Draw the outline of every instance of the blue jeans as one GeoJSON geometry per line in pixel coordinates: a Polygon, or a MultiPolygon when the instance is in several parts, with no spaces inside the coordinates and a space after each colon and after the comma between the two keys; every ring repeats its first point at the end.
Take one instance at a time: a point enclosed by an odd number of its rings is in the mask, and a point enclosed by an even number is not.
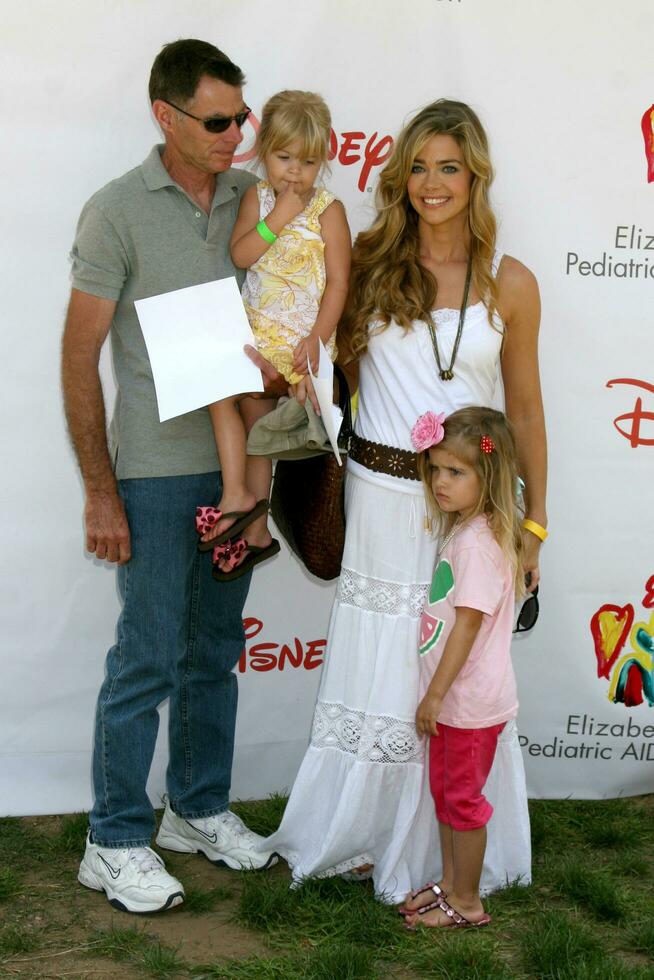
{"type": "Polygon", "coordinates": [[[170,698],[167,788],[173,811],[186,818],[201,818],[221,812],[228,808],[237,703],[237,680],[233,671],[244,645],[242,613],[250,582],[249,574],[229,583],[216,583],[211,577],[211,552],[199,554],[194,521],[196,505],[215,502],[221,493],[219,472],[190,476],[119,480],[119,491],[124,502],[131,534],[132,558],[116,572],[123,605],[117,628],[117,641],[107,654],[106,676],[99,695],[96,716],[93,767],[95,802],[89,819],[94,842],[107,848],[148,846],[156,823],[146,790],[159,724],[158,705],[170,698]]]}

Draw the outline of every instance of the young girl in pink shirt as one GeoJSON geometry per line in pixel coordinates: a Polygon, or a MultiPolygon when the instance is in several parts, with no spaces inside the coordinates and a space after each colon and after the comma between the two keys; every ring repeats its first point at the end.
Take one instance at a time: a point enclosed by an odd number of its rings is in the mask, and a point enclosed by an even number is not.
{"type": "Polygon", "coordinates": [[[486,926],[490,921],[480,899],[479,886],[486,843],[486,826],[494,810],[482,792],[494,758],[498,738],[507,721],[517,714],[518,704],[510,648],[516,590],[522,592],[521,531],[516,496],[518,481],[514,438],[505,415],[490,408],[469,407],[446,417],[429,412],[419,418],[412,432],[431,518],[436,522],[441,540],[436,566],[422,616],[419,652],[421,660],[421,697],[416,716],[417,733],[429,736],[429,777],[439,828],[443,869],[440,883],[429,883],[409,896],[401,910],[409,929],[419,924],[432,927],[486,926]]]}

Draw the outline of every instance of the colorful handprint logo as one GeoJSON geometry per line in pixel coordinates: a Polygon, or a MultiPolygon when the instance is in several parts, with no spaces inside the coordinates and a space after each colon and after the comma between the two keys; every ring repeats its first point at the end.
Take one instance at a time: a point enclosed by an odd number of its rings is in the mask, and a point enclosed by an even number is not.
{"type": "Polygon", "coordinates": [[[654,182],[654,104],[643,114],[641,122],[642,131],[645,145],[645,151],[647,162],[647,176],[648,182],[654,182]]]}
{"type": "MultiPolygon", "coordinates": [[[[621,703],[628,707],[639,706],[645,699],[650,706],[654,705],[654,611],[648,621],[635,622],[635,611],[631,602],[622,607],[606,602],[591,617],[590,628],[594,643],[598,677],[609,679],[608,699],[616,703],[621,703]],[[623,653],[628,639],[630,646],[627,653],[623,653]]],[[[648,610],[654,608],[654,575],[647,580],[642,606],[648,610]]]]}

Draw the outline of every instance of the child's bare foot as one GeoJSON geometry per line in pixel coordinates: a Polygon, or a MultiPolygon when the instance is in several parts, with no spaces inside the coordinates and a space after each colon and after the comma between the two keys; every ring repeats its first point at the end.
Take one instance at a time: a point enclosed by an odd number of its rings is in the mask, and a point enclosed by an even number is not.
{"type": "Polygon", "coordinates": [[[251,571],[255,566],[273,557],[280,552],[280,545],[278,540],[271,538],[267,544],[260,546],[255,545],[242,538],[238,538],[235,542],[229,541],[216,547],[214,555],[214,563],[211,576],[218,582],[229,582],[251,571]]]}
{"type": "Polygon", "coordinates": [[[267,513],[268,504],[267,500],[257,500],[251,492],[246,491],[240,494],[224,495],[221,500],[217,509],[212,507],[198,508],[196,523],[198,530],[202,531],[200,542],[200,550],[211,550],[212,542],[218,543],[227,539],[227,532],[233,529],[233,535],[228,535],[235,537],[255,519],[267,513]]]}
{"type": "Polygon", "coordinates": [[[374,870],[374,864],[370,863],[366,863],[351,869],[347,872],[343,872],[340,876],[346,880],[355,881],[366,881],[370,879],[374,870]]]}
{"type": "MultiPolygon", "coordinates": [[[[252,533],[248,533],[244,543],[248,546],[252,545],[257,548],[265,548],[272,544],[273,538],[267,528],[262,532],[252,531],[252,533]]],[[[240,560],[235,565],[225,560],[220,560],[216,563],[221,572],[229,572],[240,566],[247,556],[247,547],[243,552],[240,560]]]]}
{"type": "Polygon", "coordinates": [[[405,916],[405,923],[408,929],[415,929],[419,924],[428,928],[468,927],[466,926],[479,927],[488,925],[492,919],[485,912],[480,899],[466,900],[454,894],[450,894],[447,901],[440,899],[440,905],[423,912],[417,912],[405,916]]]}
{"type": "Polygon", "coordinates": [[[446,898],[450,887],[442,878],[438,883],[429,882],[421,888],[413,892],[408,893],[405,900],[402,905],[398,908],[398,912],[403,915],[414,912],[432,903],[439,898],[446,898]]]}
{"type": "MultiPolygon", "coordinates": [[[[256,505],[256,500],[254,494],[248,492],[243,494],[235,495],[223,495],[218,506],[219,510],[225,515],[233,515],[239,513],[244,513],[252,509],[256,505]]],[[[208,531],[202,537],[201,541],[210,541],[217,537],[230,528],[238,519],[233,516],[225,516],[218,521],[217,524],[208,531]]]]}

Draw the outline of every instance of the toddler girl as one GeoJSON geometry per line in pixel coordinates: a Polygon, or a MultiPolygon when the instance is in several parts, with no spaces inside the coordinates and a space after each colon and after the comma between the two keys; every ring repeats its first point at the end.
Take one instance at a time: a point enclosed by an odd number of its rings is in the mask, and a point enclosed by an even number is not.
{"type": "Polygon", "coordinates": [[[447,417],[429,412],[419,418],[412,432],[429,511],[438,524],[441,540],[435,571],[422,616],[420,643],[422,697],[415,716],[418,733],[429,736],[429,778],[439,826],[443,870],[440,884],[430,883],[409,896],[401,911],[408,926],[483,926],[491,922],[480,901],[479,886],[486,843],[486,826],[493,811],[482,792],[494,758],[498,738],[507,721],[516,715],[518,704],[510,651],[516,584],[523,581],[520,520],[516,502],[517,475],[515,442],[506,416],[490,408],[469,407],[447,417]]]}
{"type": "MultiPolygon", "coordinates": [[[[343,206],[327,189],[314,185],[327,160],[331,125],[330,112],[320,95],[298,91],[284,91],[272,97],[264,107],[257,142],[257,158],[266,171],[266,179],[249,188],[243,196],[231,240],[231,255],[235,266],[248,269],[242,296],[259,350],[293,386],[303,379],[309,362],[314,373],[318,367],[319,339],[335,357],[335,330],[345,302],[349,272],[351,240],[343,206]]],[[[270,535],[266,519],[271,478],[271,461],[265,457],[246,457],[247,433],[257,419],[274,408],[274,400],[241,395],[209,405],[222,471],[223,492],[218,508],[200,507],[196,518],[201,550],[214,550],[214,578],[222,582],[238,577],[279,550],[279,544],[270,535]],[[247,540],[237,535],[248,526],[247,540]]]]}

